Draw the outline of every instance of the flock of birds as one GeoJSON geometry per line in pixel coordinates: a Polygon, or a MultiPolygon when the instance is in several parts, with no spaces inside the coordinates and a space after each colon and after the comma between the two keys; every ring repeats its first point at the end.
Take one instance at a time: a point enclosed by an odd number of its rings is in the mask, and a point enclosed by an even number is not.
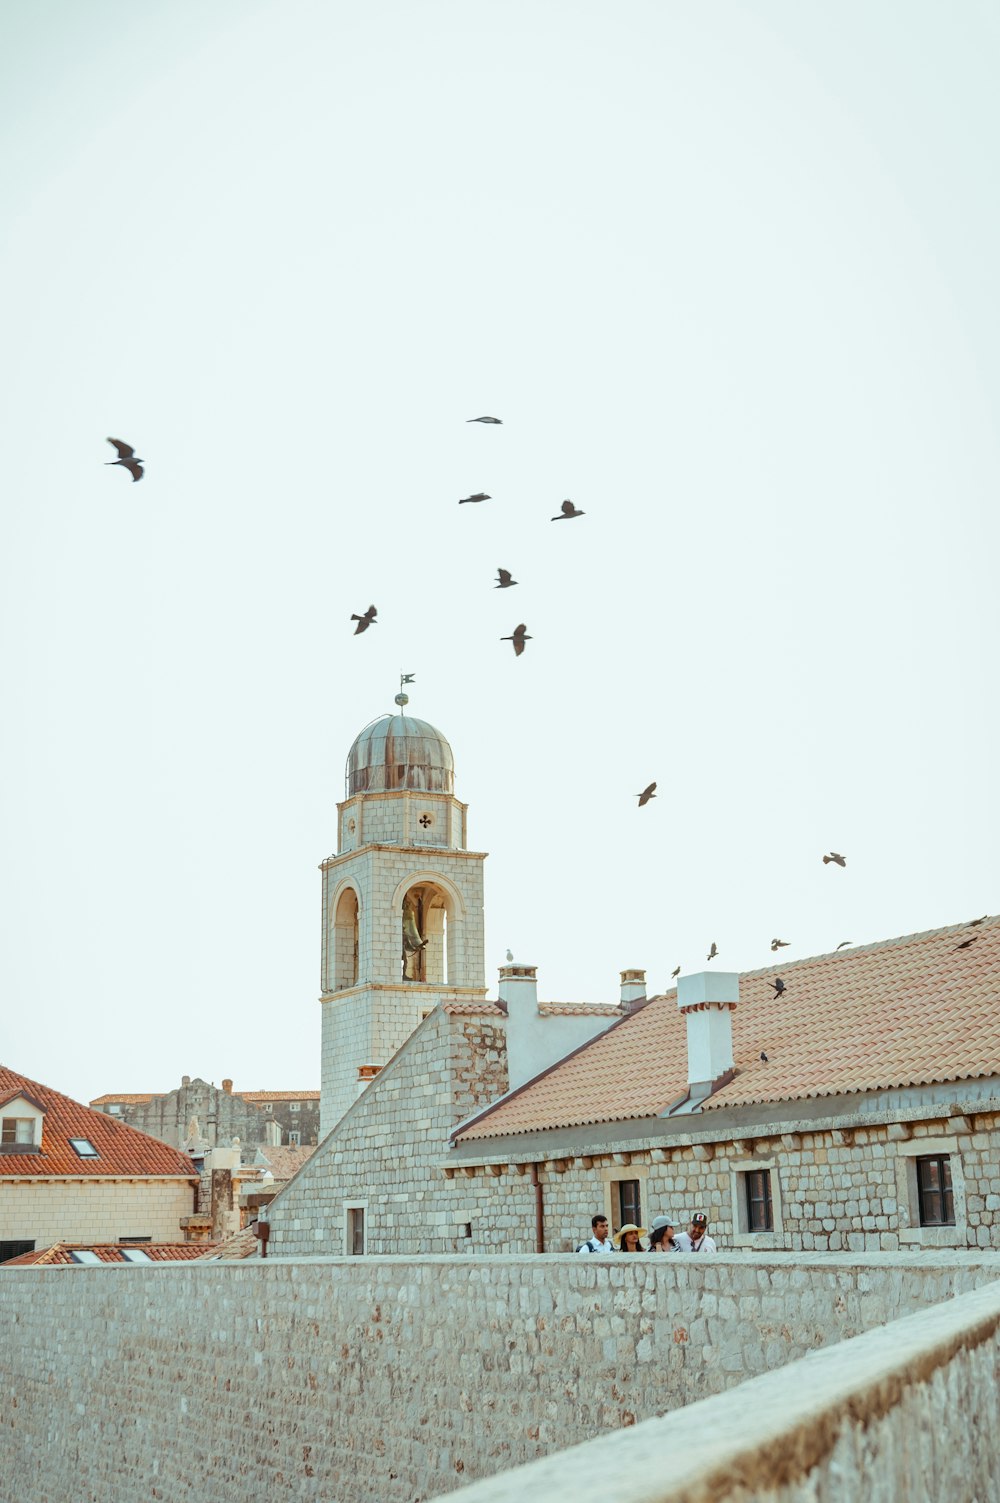
{"type": "MultiPolygon", "coordinates": [[[[135,483],[143,478],[145,461],[136,456],[133,447],[121,440],[109,437],[107,441],[116,449],[119,458],[106,464],[126,468],[135,483]]],[[[354,635],[362,634],[373,624],[377,624],[377,608],[373,603],[363,614],[351,614],[350,620],[356,623],[354,635]]],[[[516,657],[524,652],[526,642],[532,640],[524,623],[519,623],[511,634],[499,640],[512,642],[516,657]]],[[[562,502],[559,514],[549,520],[556,521],[576,519],[586,514],[569,499],[562,502]]],[[[503,589],[515,587],[518,583],[507,569],[498,566],[498,581],[494,588],[503,589]]],[[[657,782],[653,781],[636,796],[640,809],[656,797],[657,782]]],[[[823,865],[833,864],[846,869],[846,858],[840,853],[832,851],[822,856],[823,865]]],[[[458,505],[483,503],[492,499],[488,493],[480,492],[459,499],[458,505]]],[[[768,983],[774,990],[775,998],[781,997],[787,989],[785,981],[779,976],[768,983]]],[[[481,416],[467,421],[489,425],[502,425],[502,420],[493,416],[481,416]]],[[[972,935],[955,946],[953,951],[965,951],[975,943],[979,936],[972,935]]],[[[774,937],[770,947],[773,953],[789,946],[789,942],[774,937]]],[[[719,956],[718,946],[713,940],[706,958],[707,963],[719,956]]],[[[988,914],[969,922],[967,927],[976,928],[985,921],[988,914]]],[[[850,939],[836,945],[836,951],[851,945],[850,939]]],[[[680,975],[681,967],[677,966],[671,974],[672,981],[680,975]]],[[[768,1062],[768,1055],[762,1050],[759,1057],[764,1064],[768,1062]]],[[[513,958],[508,950],[508,961],[513,958]]]]}
{"type": "MultiPolygon", "coordinates": [[[[532,639],[524,622],[516,626],[511,634],[499,640],[512,642],[515,656],[523,655],[526,643],[532,639]]],[[[364,614],[352,614],[350,618],[356,625],[354,635],[362,634],[370,625],[375,624],[378,612],[375,605],[370,605],[364,614]]],[[[585,512],[575,506],[572,500],[566,499],[561,504],[559,513],[551,521],[571,520],[584,516],[585,512]]],[[[517,586],[518,582],[512,575],[511,571],[498,566],[496,589],[506,589],[517,586]]],[[[458,504],[480,504],[493,499],[489,493],[478,492],[459,499],[458,504]]],[[[490,425],[502,425],[502,420],[493,416],[485,415],[465,421],[490,425]]]]}

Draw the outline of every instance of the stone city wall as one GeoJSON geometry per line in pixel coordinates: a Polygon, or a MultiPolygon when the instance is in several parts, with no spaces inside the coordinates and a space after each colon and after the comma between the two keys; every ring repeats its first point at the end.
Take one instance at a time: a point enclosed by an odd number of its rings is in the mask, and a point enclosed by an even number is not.
{"type": "Polygon", "coordinates": [[[849,1255],[632,1259],[570,1256],[357,1258],[135,1266],[0,1269],[0,1382],[8,1397],[0,1416],[0,1475],[15,1480],[19,1503],[131,1503],[131,1499],[228,1503],[232,1500],[411,1503],[697,1400],[864,1330],[990,1283],[1000,1275],[1000,1257],[947,1253],[881,1255],[859,1260],[849,1255]]]}
{"type": "Polygon", "coordinates": [[[814,1354],[677,1412],[577,1447],[447,1495],[455,1503],[564,1503],[759,1503],[852,1503],[863,1498],[870,1503],[940,1503],[985,1503],[1000,1496],[995,1465],[1000,1402],[996,1373],[1000,1357],[1000,1284],[995,1283],[814,1354]]]}

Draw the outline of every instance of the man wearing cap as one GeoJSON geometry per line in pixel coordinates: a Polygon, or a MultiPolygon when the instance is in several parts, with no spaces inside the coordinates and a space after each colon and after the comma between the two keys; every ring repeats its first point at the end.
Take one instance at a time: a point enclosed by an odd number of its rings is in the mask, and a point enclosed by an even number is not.
{"type": "Polygon", "coordinates": [[[695,1253],[701,1252],[717,1253],[717,1247],[714,1239],[707,1234],[708,1217],[704,1211],[697,1211],[692,1215],[688,1233],[682,1232],[676,1235],[675,1241],[679,1251],[695,1253]]]}

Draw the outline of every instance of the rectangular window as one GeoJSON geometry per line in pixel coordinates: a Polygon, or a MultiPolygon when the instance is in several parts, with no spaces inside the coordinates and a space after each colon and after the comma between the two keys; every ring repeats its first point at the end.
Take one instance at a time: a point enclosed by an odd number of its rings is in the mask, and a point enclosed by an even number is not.
{"type": "Polygon", "coordinates": [[[917,1185],[920,1226],[955,1226],[953,1190],[949,1155],[919,1157],[916,1159],[917,1185]]]}
{"type": "Polygon", "coordinates": [[[365,1212],[362,1206],[348,1209],[348,1250],[350,1255],[360,1256],[365,1254],[365,1212]]]}
{"type": "Polygon", "coordinates": [[[301,1133],[298,1131],[290,1131],[288,1134],[288,1140],[289,1146],[300,1146],[301,1142],[301,1133]]]}
{"type": "Polygon", "coordinates": [[[121,1256],[122,1260],[129,1263],[144,1263],[151,1264],[153,1261],[148,1255],[139,1248],[129,1247],[125,1247],[122,1251],[121,1256]]]}
{"type": "Polygon", "coordinates": [[[747,1231],[752,1232],[771,1232],[773,1228],[773,1219],[770,1178],[770,1170],[756,1170],[745,1173],[743,1177],[745,1186],[747,1231]]]}
{"type": "Polygon", "coordinates": [[[35,1242],[22,1240],[5,1240],[0,1242],[0,1263],[35,1250],[35,1242]]]}
{"type": "Polygon", "coordinates": [[[99,1156],[98,1152],[92,1143],[87,1138],[70,1138],[69,1142],[77,1154],[82,1158],[91,1158],[99,1156]]]}
{"type": "Polygon", "coordinates": [[[75,1263],[86,1265],[100,1265],[101,1261],[100,1257],[92,1250],[84,1249],[73,1249],[70,1253],[71,1260],[75,1263]]]}
{"type": "Polygon", "coordinates": [[[618,1213],[619,1211],[618,1227],[632,1222],[636,1226],[642,1226],[641,1214],[640,1181],[635,1179],[617,1181],[618,1213]]]}
{"type": "Polygon", "coordinates": [[[120,1245],[152,1243],[152,1235],[144,1235],[142,1236],[121,1236],[117,1239],[120,1245]]]}
{"type": "Polygon", "coordinates": [[[289,1102],[289,1111],[293,1113],[298,1113],[300,1110],[300,1102],[289,1102]]]}
{"type": "Polygon", "coordinates": [[[5,1117],[0,1124],[0,1141],[4,1144],[34,1144],[34,1119],[28,1118],[5,1117]]]}

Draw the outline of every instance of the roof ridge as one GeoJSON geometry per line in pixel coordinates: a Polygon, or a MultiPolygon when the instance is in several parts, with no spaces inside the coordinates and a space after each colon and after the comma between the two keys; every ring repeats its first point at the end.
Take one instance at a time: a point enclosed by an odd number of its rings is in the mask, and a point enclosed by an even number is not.
{"type": "MultiPolygon", "coordinates": [[[[925,931],[919,931],[865,944],[853,945],[846,953],[851,955],[866,954],[919,940],[960,932],[970,927],[970,920],[925,931]]],[[[739,972],[740,977],[753,977],[772,974],[777,965],[785,969],[843,955],[844,951],[837,949],[801,957],[796,960],[777,960],[769,965],[739,972]]],[[[1000,915],[986,916],[984,922],[975,926],[980,929],[987,925],[1000,924],[1000,915]]]]}

